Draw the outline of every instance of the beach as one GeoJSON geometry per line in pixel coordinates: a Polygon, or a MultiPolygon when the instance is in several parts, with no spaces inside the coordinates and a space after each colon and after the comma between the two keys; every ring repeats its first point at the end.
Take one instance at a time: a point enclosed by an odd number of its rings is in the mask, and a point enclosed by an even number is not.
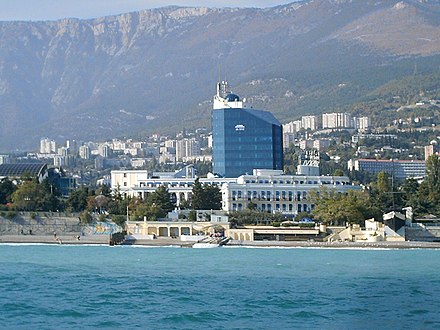
{"type": "MultiPolygon", "coordinates": [[[[374,248],[379,249],[440,249],[440,242],[404,241],[394,242],[390,241],[374,242],[327,242],[305,241],[248,241],[230,240],[225,247],[255,247],[306,248],[365,248],[370,249],[374,248]]],[[[109,245],[109,236],[105,235],[90,235],[77,237],[72,235],[57,235],[56,238],[52,235],[0,235],[0,243],[33,244],[64,244],[85,245],[94,244],[109,245]]],[[[127,245],[160,247],[158,246],[188,247],[192,247],[193,242],[185,242],[177,238],[159,237],[158,238],[132,241],[128,241],[127,245]]]]}

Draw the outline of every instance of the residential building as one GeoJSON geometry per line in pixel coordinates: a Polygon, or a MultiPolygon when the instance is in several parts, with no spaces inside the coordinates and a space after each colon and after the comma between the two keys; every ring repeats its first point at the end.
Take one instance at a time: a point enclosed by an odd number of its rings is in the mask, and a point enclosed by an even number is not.
{"type": "Polygon", "coordinates": [[[0,155],[0,165],[2,164],[6,164],[10,163],[10,159],[9,155],[0,155]]]}
{"type": "Polygon", "coordinates": [[[56,143],[54,140],[47,138],[42,138],[40,141],[40,153],[43,154],[52,154],[56,153],[57,149],[56,143]]]}
{"type": "Polygon", "coordinates": [[[353,128],[352,118],[350,114],[348,113],[325,113],[323,114],[322,115],[322,128],[324,129],[331,128],[329,129],[346,128],[353,128]]]}
{"type": "Polygon", "coordinates": [[[439,155],[440,153],[440,148],[436,140],[432,140],[434,141],[431,141],[430,145],[424,147],[425,158],[425,162],[429,157],[433,155],[439,155]]]}
{"type": "Polygon", "coordinates": [[[353,143],[357,143],[362,140],[366,140],[370,139],[375,140],[383,140],[385,144],[386,143],[389,141],[398,139],[397,138],[397,135],[393,134],[356,134],[352,136],[352,141],[353,143]]]}
{"type": "Polygon", "coordinates": [[[73,155],[77,155],[78,151],[77,141],[75,140],[67,140],[66,143],[66,147],[69,151],[69,154],[73,155]]]}
{"type": "Polygon", "coordinates": [[[192,139],[184,138],[186,139],[178,140],[176,142],[176,161],[186,161],[200,155],[200,147],[198,141],[194,138],[190,138],[192,139]]]}
{"type": "Polygon", "coordinates": [[[230,92],[226,82],[220,82],[217,87],[217,94],[214,98],[214,106],[212,114],[213,146],[213,165],[214,173],[224,177],[237,177],[246,173],[252,173],[253,169],[258,168],[275,169],[282,170],[283,164],[282,127],[278,120],[270,112],[244,108],[239,96],[230,92]]]}
{"type": "Polygon", "coordinates": [[[314,115],[309,115],[311,116],[302,116],[301,119],[301,127],[306,130],[309,129],[313,131],[317,130],[319,127],[319,117],[314,115]]]}
{"type": "Polygon", "coordinates": [[[295,144],[296,133],[287,133],[283,131],[283,148],[286,149],[290,147],[291,145],[295,144]]]}
{"type": "Polygon", "coordinates": [[[101,157],[105,158],[109,158],[112,152],[112,149],[106,144],[102,144],[98,146],[98,153],[101,157]]]}
{"type": "Polygon", "coordinates": [[[298,121],[293,121],[282,125],[284,134],[285,133],[295,133],[299,131],[302,127],[302,121],[300,120],[296,120],[298,121]]]}
{"type": "Polygon", "coordinates": [[[371,126],[371,121],[369,117],[363,116],[365,117],[354,117],[353,120],[355,127],[358,131],[363,132],[368,131],[371,126]]]}
{"type": "Polygon", "coordinates": [[[348,169],[351,171],[355,170],[358,171],[363,171],[375,174],[382,172],[385,172],[391,176],[399,179],[416,178],[424,178],[426,169],[425,161],[419,160],[397,160],[393,159],[389,160],[365,159],[357,159],[355,160],[348,160],[348,169]]]}
{"type": "Polygon", "coordinates": [[[90,159],[91,155],[90,147],[85,145],[81,146],[80,146],[79,150],[79,154],[80,158],[85,159],[90,159]]]}

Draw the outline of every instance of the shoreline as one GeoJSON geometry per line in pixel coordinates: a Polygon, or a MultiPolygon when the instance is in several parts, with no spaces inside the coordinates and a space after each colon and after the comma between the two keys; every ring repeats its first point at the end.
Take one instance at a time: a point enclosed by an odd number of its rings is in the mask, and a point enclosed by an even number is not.
{"type": "MultiPolygon", "coordinates": [[[[315,248],[344,249],[440,249],[440,242],[409,241],[397,242],[386,241],[376,242],[323,242],[301,241],[242,241],[232,240],[224,247],[241,248],[315,248]]],[[[76,236],[66,235],[58,235],[56,240],[52,235],[0,235],[0,244],[4,243],[9,244],[46,244],[57,245],[61,244],[66,245],[110,245],[108,235],[82,236],[78,240],[76,236]]],[[[175,238],[170,238],[160,237],[153,240],[141,240],[130,242],[122,246],[169,247],[191,248],[194,242],[183,242],[175,238]]]]}

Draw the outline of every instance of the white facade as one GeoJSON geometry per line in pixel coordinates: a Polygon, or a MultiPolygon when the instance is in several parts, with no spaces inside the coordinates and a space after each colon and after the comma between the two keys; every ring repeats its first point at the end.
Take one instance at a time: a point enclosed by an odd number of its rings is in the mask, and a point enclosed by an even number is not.
{"type": "MultiPolygon", "coordinates": [[[[237,178],[199,178],[201,184],[213,184],[221,187],[222,199],[222,210],[227,211],[244,210],[252,203],[260,210],[270,212],[280,212],[286,214],[296,214],[303,211],[310,212],[314,206],[309,199],[311,191],[318,191],[323,187],[344,193],[350,190],[359,190],[359,186],[351,185],[347,177],[292,175],[285,175],[279,170],[254,170],[252,175],[244,175],[237,178]]],[[[134,197],[145,199],[149,193],[155,192],[159,186],[166,186],[178,208],[183,201],[190,201],[195,178],[190,175],[186,177],[178,177],[173,173],[155,174],[155,178],[151,178],[147,170],[119,170],[111,172],[111,186],[113,191],[119,191],[123,197],[134,197]]]]}
{"type": "Polygon", "coordinates": [[[283,148],[287,149],[288,147],[289,149],[290,145],[295,144],[296,133],[287,133],[283,132],[283,148]]]}
{"type": "Polygon", "coordinates": [[[52,154],[56,153],[56,143],[55,141],[48,138],[44,138],[40,140],[40,153],[43,154],[52,154]]]}
{"type": "MultiPolygon", "coordinates": [[[[145,170],[123,170],[111,171],[111,187],[114,192],[117,191],[124,197],[135,197],[143,199],[147,198],[148,194],[154,192],[161,186],[165,186],[171,195],[177,207],[183,202],[191,199],[193,185],[196,179],[188,167],[183,170],[187,170],[186,177],[177,177],[178,173],[154,173],[154,178],[145,170]]],[[[237,181],[237,178],[200,178],[200,184],[212,184],[220,186],[224,183],[237,181]]]]}
{"type": "Polygon", "coordinates": [[[352,118],[350,114],[346,113],[326,113],[322,114],[322,127],[323,129],[330,128],[351,128],[353,127],[352,118]]]}
{"type": "Polygon", "coordinates": [[[90,148],[88,146],[84,145],[79,147],[79,154],[80,158],[85,159],[90,159],[91,153],[90,148]]]}
{"type": "Polygon", "coordinates": [[[298,132],[302,128],[302,124],[301,120],[296,120],[298,121],[292,121],[288,123],[282,125],[283,129],[283,133],[294,133],[298,132]]]}
{"type": "Polygon", "coordinates": [[[360,117],[354,118],[355,128],[362,132],[367,131],[371,126],[371,122],[370,118],[365,116],[366,117],[360,117]]]}
{"type": "Polygon", "coordinates": [[[238,178],[236,182],[226,183],[222,185],[222,208],[226,211],[237,211],[247,209],[251,203],[255,205],[258,210],[270,212],[277,212],[295,215],[301,212],[309,212],[315,207],[310,200],[310,193],[313,191],[318,191],[323,187],[336,190],[337,192],[344,193],[350,190],[359,190],[360,186],[355,186],[350,184],[348,177],[343,176],[339,177],[333,176],[315,176],[287,175],[262,171],[258,173],[254,171],[253,175],[244,175],[238,178]]]}
{"type": "Polygon", "coordinates": [[[110,157],[112,150],[107,144],[100,144],[98,148],[98,154],[103,157],[106,158],[110,157]]]}
{"type": "Polygon", "coordinates": [[[214,97],[213,105],[213,109],[236,108],[243,108],[243,101],[241,101],[237,95],[233,94],[232,93],[229,89],[227,81],[223,81],[217,84],[217,92],[215,96],[214,97]]]}
{"type": "Polygon", "coordinates": [[[176,161],[184,161],[188,159],[190,159],[196,156],[200,155],[200,147],[198,141],[195,139],[184,139],[180,140],[177,140],[176,145],[176,161]]]}
{"type": "Polygon", "coordinates": [[[426,173],[426,165],[425,161],[417,160],[397,160],[393,159],[389,160],[365,159],[358,159],[354,160],[352,159],[348,161],[348,168],[351,172],[352,170],[374,173],[376,174],[381,172],[385,172],[390,175],[400,179],[415,178],[423,178],[426,173]]]}
{"type": "Polygon", "coordinates": [[[6,164],[10,163],[10,159],[9,155],[0,155],[0,165],[2,164],[6,164]]]}
{"type": "Polygon", "coordinates": [[[318,129],[319,127],[319,117],[317,116],[312,115],[310,116],[302,116],[301,120],[301,124],[302,128],[307,129],[305,130],[309,129],[313,131],[318,129]]]}

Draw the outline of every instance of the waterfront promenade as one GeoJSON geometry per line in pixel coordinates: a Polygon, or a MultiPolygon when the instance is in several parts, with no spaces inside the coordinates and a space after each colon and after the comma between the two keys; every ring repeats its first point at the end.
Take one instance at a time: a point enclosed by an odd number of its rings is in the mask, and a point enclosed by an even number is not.
{"type": "MultiPolygon", "coordinates": [[[[375,249],[440,249],[440,242],[427,242],[415,241],[393,242],[325,242],[303,241],[245,241],[231,240],[225,247],[260,248],[324,248],[375,249]]],[[[53,235],[0,235],[0,243],[35,244],[39,243],[44,244],[61,244],[72,244],[76,245],[87,244],[109,244],[109,236],[105,235],[99,235],[81,236],[79,240],[76,236],[68,235],[58,235],[56,240],[53,235]]],[[[177,238],[159,237],[160,238],[148,240],[140,240],[129,243],[132,245],[150,247],[170,246],[177,247],[192,247],[192,242],[184,242],[177,238]]]]}
{"type": "Polygon", "coordinates": [[[40,243],[43,244],[84,244],[109,244],[109,236],[105,235],[99,235],[81,236],[78,240],[78,236],[72,235],[63,235],[58,234],[55,239],[54,235],[0,235],[0,243],[11,243],[34,244],[40,243]]]}

